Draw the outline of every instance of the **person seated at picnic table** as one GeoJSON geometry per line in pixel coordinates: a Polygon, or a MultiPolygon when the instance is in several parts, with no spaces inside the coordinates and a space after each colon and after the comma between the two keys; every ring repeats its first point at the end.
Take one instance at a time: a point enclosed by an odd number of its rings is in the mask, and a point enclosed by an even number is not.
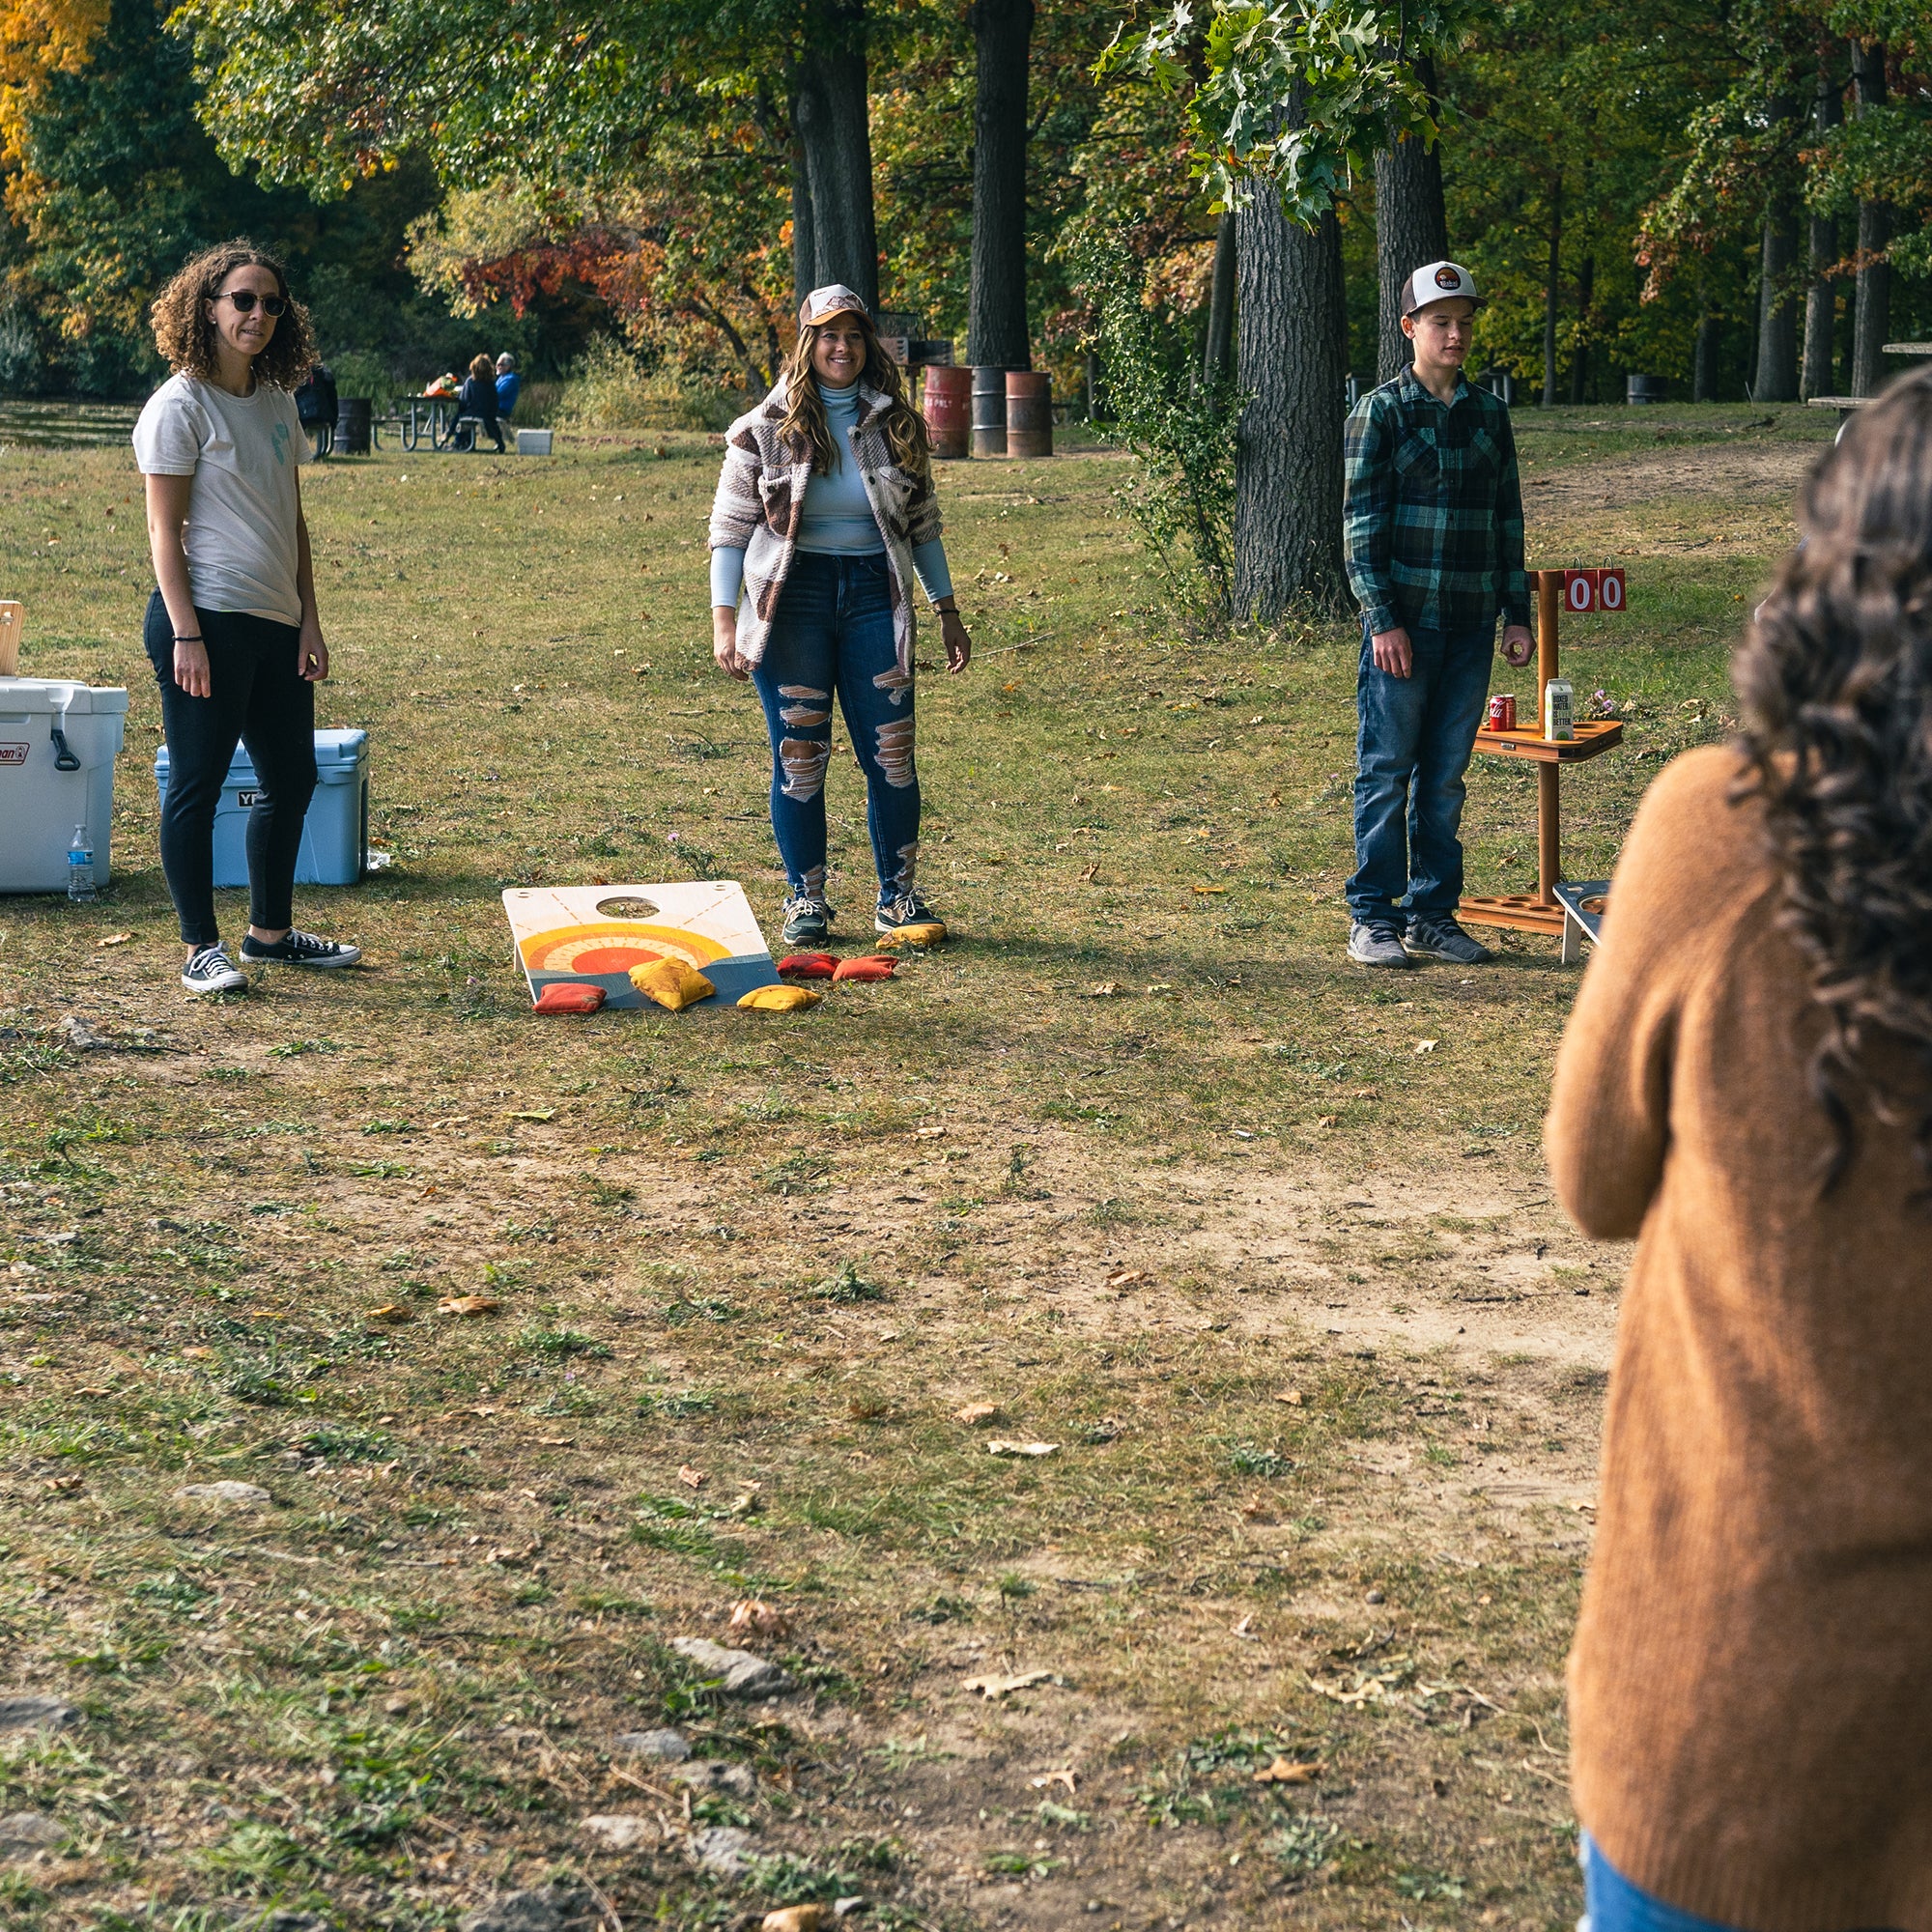
{"type": "Polygon", "coordinates": [[[497,356],[495,366],[498,418],[507,418],[512,415],[520,395],[521,382],[514,355],[506,352],[497,356]]]}
{"type": "MultiPolygon", "coordinates": [[[[506,446],[498,419],[498,408],[494,366],[488,355],[479,353],[470,363],[468,377],[457,395],[459,422],[463,417],[475,417],[493,440],[497,453],[504,453],[506,446]]],[[[475,439],[473,430],[460,446],[475,448],[475,439]]]]}

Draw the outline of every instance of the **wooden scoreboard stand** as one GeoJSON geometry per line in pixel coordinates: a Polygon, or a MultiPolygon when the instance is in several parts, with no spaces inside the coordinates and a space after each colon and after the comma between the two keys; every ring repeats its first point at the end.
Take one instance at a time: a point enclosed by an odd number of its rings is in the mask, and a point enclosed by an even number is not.
{"type": "Polygon", "coordinates": [[[1577,721],[1573,740],[1552,740],[1543,736],[1544,689],[1558,673],[1558,630],[1560,610],[1620,611],[1624,607],[1625,581],[1621,571],[1570,569],[1533,572],[1538,601],[1537,684],[1534,721],[1527,727],[1504,732],[1480,728],[1475,741],[1476,753],[1535,763],[1538,782],[1538,887],[1536,895],[1465,895],[1461,901],[1460,918],[1471,923],[1542,932],[1563,940],[1565,959],[1576,957],[1572,922],[1557,897],[1556,889],[1561,880],[1559,774],[1562,767],[1596,757],[1622,742],[1623,724],[1616,721],[1577,721]]]}

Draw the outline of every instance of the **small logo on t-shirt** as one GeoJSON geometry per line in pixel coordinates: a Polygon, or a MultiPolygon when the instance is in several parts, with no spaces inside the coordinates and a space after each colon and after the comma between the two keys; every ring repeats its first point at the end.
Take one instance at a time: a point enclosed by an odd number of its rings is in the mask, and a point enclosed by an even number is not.
{"type": "Polygon", "coordinates": [[[272,425],[270,440],[277,465],[286,466],[288,460],[287,451],[290,439],[286,424],[278,421],[272,425]]]}

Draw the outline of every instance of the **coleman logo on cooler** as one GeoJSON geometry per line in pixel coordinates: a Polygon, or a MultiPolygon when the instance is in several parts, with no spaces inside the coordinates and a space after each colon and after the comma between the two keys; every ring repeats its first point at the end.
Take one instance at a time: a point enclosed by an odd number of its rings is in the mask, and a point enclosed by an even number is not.
{"type": "Polygon", "coordinates": [[[31,747],[24,743],[0,743],[0,766],[22,766],[27,762],[31,747]]]}

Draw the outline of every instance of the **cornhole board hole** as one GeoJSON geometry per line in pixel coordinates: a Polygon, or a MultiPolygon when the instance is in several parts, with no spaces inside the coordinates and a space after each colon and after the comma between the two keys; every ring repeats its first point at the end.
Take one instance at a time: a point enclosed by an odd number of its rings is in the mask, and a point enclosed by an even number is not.
{"type": "Polygon", "coordinates": [[[1585,882],[1562,882],[1554,886],[1554,897],[1563,914],[1562,957],[1564,962],[1575,964],[1580,957],[1584,942],[1594,947],[1600,942],[1602,921],[1609,890],[1609,880],[1585,882]]]}
{"type": "Polygon", "coordinates": [[[732,1008],[745,992],[781,982],[741,884],[731,880],[654,884],[513,889],[502,894],[517,960],[526,976],[533,1003],[554,983],[592,984],[605,989],[607,1009],[636,1009],[653,1006],[627,978],[631,968],[669,956],[683,959],[712,982],[717,993],[697,1006],[732,1008]]]}

